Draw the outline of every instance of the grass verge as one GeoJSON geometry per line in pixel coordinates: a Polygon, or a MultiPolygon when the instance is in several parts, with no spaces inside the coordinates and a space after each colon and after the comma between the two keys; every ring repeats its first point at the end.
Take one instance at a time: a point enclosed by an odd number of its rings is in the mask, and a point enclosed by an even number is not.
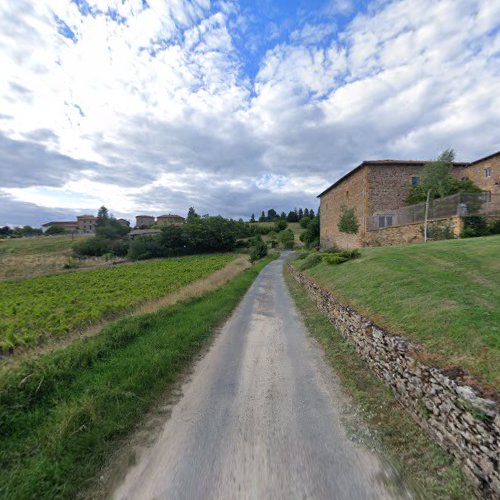
{"type": "Polygon", "coordinates": [[[310,333],[321,345],[326,355],[327,360],[338,376],[343,387],[352,399],[355,405],[361,409],[364,420],[371,430],[375,446],[396,468],[419,499],[447,499],[462,500],[474,498],[472,490],[461,472],[457,461],[431,441],[398,403],[390,390],[369,371],[367,366],[354,349],[335,329],[324,314],[319,311],[314,303],[294,280],[288,271],[284,271],[288,287],[310,333]]]}
{"type": "Polygon", "coordinates": [[[332,290],[336,297],[394,333],[398,333],[423,345],[428,356],[424,361],[443,368],[454,367],[465,368],[480,381],[480,385],[498,389],[500,385],[500,261],[500,235],[478,238],[442,241],[400,246],[361,249],[361,257],[338,266],[322,263],[306,271],[320,286],[332,290]]]}
{"type": "Polygon", "coordinates": [[[200,297],[176,304],[154,313],[120,320],[106,328],[98,336],[79,340],[64,349],[22,363],[14,369],[2,373],[0,383],[0,498],[73,498],[90,487],[119,440],[131,430],[186,367],[224,320],[228,317],[264,266],[275,257],[270,256],[237,276],[225,285],[200,297]]]}

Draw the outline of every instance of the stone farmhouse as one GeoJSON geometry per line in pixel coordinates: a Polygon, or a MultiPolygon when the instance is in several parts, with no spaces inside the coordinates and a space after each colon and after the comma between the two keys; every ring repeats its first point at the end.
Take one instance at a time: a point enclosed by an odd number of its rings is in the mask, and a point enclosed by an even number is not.
{"type": "MultiPolygon", "coordinates": [[[[334,245],[343,248],[352,248],[377,244],[388,244],[408,242],[408,235],[404,236],[402,231],[395,231],[391,241],[381,241],[386,235],[380,231],[375,235],[369,224],[370,218],[376,216],[382,227],[386,224],[391,227],[395,212],[405,206],[405,202],[412,184],[418,184],[423,168],[430,161],[400,160],[371,160],[363,162],[338,180],[319,195],[320,203],[320,239],[322,248],[328,248],[334,245]],[[342,207],[353,208],[360,226],[357,234],[348,234],[339,231],[338,226],[342,207]]],[[[458,162],[453,163],[452,175],[460,179],[469,178],[491,199],[492,194],[500,201],[500,151],[470,163],[458,162]]],[[[418,241],[419,226],[412,229],[412,241],[418,241]]]]}
{"type": "MultiPolygon", "coordinates": [[[[72,233],[81,234],[95,234],[95,230],[97,219],[94,215],[82,215],[77,217],[77,221],[54,221],[46,223],[42,225],[42,229],[45,233],[50,227],[62,227],[67,231],[72,233]]],[[[129,227],[130,223],[125,219],[117,219],[118,223],[124,226],[129,227]]]]}
{"type": "Polygon", "coordinates": [[[47,231],[50,227],[60,227],[69,232],[76,232],[78,228],[78,224],[77,221],[53,221],[46,223],[41,226],[43,232],[47,231]]]}

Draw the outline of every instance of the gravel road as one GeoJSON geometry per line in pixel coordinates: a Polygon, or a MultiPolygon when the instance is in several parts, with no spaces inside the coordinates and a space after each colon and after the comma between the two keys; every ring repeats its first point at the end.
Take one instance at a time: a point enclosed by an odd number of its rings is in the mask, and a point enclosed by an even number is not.
{"type": "Polygon", "coordinates": [[[196,365],[193,375],[183,388],[183,394],[153,445],[145,450],[114,492],[114,498],[121,499],[338,499],[370,499],[393,498],[384,485],[384,467],[377,457],[348,439],[340,419],[341,393],[318,348],[309,337],[284,283],[281,258],[268,265],[257,279],[204,358],[196,365]]]}

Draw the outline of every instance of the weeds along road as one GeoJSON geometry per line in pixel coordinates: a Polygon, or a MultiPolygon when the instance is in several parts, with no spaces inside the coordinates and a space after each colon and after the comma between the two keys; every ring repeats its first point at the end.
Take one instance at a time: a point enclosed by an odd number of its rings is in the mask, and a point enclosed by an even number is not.
{"type": "Polygon", "coordinates": [[[282,258],[268,265],[257,279],[206,355],[196,366],[193,375],[183,388],[183,394],[155,443],[144,451],[114,492],[116,499],[289,499],[293,498],[342,499],[391,498],[381,479],[384,475],[383,467],[377,458],[348,439],[340,421],[339,394],[318,348],[312,344],[284,283],[282,258]]]}

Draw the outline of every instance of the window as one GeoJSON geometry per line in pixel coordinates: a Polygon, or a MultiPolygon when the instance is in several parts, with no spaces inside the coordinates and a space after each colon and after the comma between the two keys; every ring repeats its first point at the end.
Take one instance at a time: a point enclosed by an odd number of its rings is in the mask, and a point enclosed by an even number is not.
{"type": "Polygon", "coordinates": [[[393,216],[391,215],[383,215],[378,217],[378,227],[380,228],[389,227],[393,225],[393,216]]]}
{"type": "Polygon", "coordinates": [[[488,167],[484,169],[484,176],[487,177],[491,177],[492,173],[492,168],[490,167],[488,167]]]}
{"type": "Polygon", "coordinates": [[[414,186],[418,185],[419,177],[417,176],[412,176],[411,179],[411,185],[414,186]]]}

